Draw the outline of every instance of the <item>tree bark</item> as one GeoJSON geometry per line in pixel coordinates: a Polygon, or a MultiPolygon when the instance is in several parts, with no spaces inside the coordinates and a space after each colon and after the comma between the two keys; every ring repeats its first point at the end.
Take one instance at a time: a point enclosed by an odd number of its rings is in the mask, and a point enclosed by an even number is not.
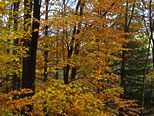
{"type": "MultiPolygon", "coordinates": [[[[29,64],[30,66],[30,57],[28,56],[26,57],[24,57],[23,60],[22,75],[22,88],[28,88],[32,89],[30,81],[30,73],[29,73],[30,71],[29,66],[30,68],[29,64]]],[[[32,8],[32,2],[28,0],[24,0],[24,27],[25,33],[28,31],[28,27],[32,24],[29,22],[28,23],[28,19],[32,18],[31,17],[30,12],[31,14],[32,8]]],[[[25,47],[29,48],[30,46],[30,37],[26,36],[25,36],[23,40],[24,44],[23,42],[24,47],[25,47]]],[[[30,55],[30,51],[28,49],[27,54],[30,55]]]]}
{"type": "MultiPolygon", "coordinates": [[[[29,43],[31,44],[25,43],[28,44],[29,50],[29,57],[26,57],[23,62],[23,73],[22,84],[22,88],[28,88],[33,90],[34,92],[35,88],[35,78],[36,62],[36,56],[37,46],[39,34],[39,31],[36,30],[39,29],[40,24],[39,23],[39,22],[34,20],[32,26],[32,37],[30,42],[29,43]]],[[[34,18],[38,20],[40,20],[40,1],[38,0],[34,0],[34,4],[33,17],[34,18]]],[[[30,17],[29,14],[26,14],[25,19],[29,18],[30,17]]],[[[25,1],[25,9],[27,5],[26,1],[27,2],[30,2],[26,0],[25,1]]],[[[28,4],[29,5],[31,3],[28,4]]],[[[27,6],[29,7],[31,6],[29,6],[27,6]]]]}
{"type": "MultiPolygon", "coordinates": [[[[126,52],[124,49],[122,52],[122,59],[121,70],[121,74],[120,75],[121,79],[120,86],[124,88],[124,94],[119,97],[124,98],[125,98],[126,92],[127,94],[126,81],[126,69],[125,71],[126,63],[126,52]]],[[[133,18],[135,6],[135,3],[133,3],[133,7],[132,7],[130,19],[128,21],[128,1],[126,1],[126,7],[125,20],[124,31],[125,33],[129,32],[129,27],[131,23],[132,18],[133,18]]],[[[124,115],[120,112],[123,112],[123,109],[119,109],[120,113],[119,112],[119,116],[123,116],[124,115]]],[[[123,48],[126,48],[125,44],[124,46],[123,44],[123,48]]],[[[126,34],[125,36],[125,40],[127,38],[126,34]]]]}
{"type": "MultiPolygon", "coordinates": [[[[126,51],[122,51],[122,65],[121,65],[121,84],[120,85],[121,85],[121,87],[123,87],[124,88],[124,92],[126,92],[126,88],[125,88],[125,63],[126,63],[126,58],[125,55],[126,55],[126,51]]],[[[124,32],[127,32],[128,30],[127,29],[128,27],[127,27],[127,24],[128,24],[128,2],[126,2],[126,13],[125,13],[125,26],[124,26],[124,32]]],[[[125,45],[123,46],[125,48],[125,45]]],[[[126,36],[125,37],[126,38],[126,36]]],[[[125,94],[125,93],[124,94],[125,94]]]]}
{"type": "MultiPolygon", "coordinates": [[[[73,34],[72,39],[70,43],[70,47],[69,45],[67,49],[68,49],[68,57],[69,59],[72,55],[73,51],[73,46],[75,38],[74,35],[76,32],[76,24],[73,29],[73,34]]],[[[68,84],[70,82],[68,81],[69,75],[70,66],[68,63],[67,66],[63,69],[65,69],[64,73],[65,71],[64,76],[64,80],[65,84],[68,84]]],[[[81,3],[81,0],[78,0],[77,7],[76,5],[76,10],[75,14],[77,15],[78,10],[81,3]]],[[[71,74],[71,78],[75,78],[75,75],[76,69],[74,69],[76,68],[72,69],[72,73],[75,73],[73,74],[71,74]]],[[[64,0],[64,1],[65,1],[66,0],[64,0]]]]}
{"type": "Polygon", "coordinates": [[[153,44],[152,52],[153,60],[153,70],[154,68],[154,45],[153,32],[154,21],[152,17],[153,13],[152,12],[152,0],[150,0],[149,3],[149,17],[150,27],[149,25],[150,29],[150,40],[152,40],[153,44]]]}
{"type": "MultiPolygon", "coordinates": [[[[33,22],[32,29],[33,33],[32,31],[32,37],[30,49],[30,65],[32,65],[28,68],[30,68],[30,81],[31,85],[30,85],[33,90],[34,90],[35,86],[35,78],[36,62],[36,54],[38,41],[39,35],[39,31],[36,31],[35,33],[35,29],[39,29],[40,24],[38,23],[40,22],[34,21],[33,22]]],[[[34,5],[33,18],[38,19],[36,20],[40,20],[40,0],[34,0],[34,5]]]]}
{"type": "MultiPolygon", "coordinates": [[[[79,44],[80,46],[78,39],[77,41],[74,48],[74,54],[77,55],[79,54],[79,44]]],[[[73,67],[72,69],[71,76],[71,80],[75,79],[76,75],[77,67],[73,67]]],[[[81,4],[80,7],[80,14],[78,15],[82,16],[83,12],[83,10],[84,4],[81,4]]],[[[78,29],[77,30],[77,34],[81,33],[80,32],[81,26],[81,22],[79,22],[78,29]]]]}
{"type": "MultiPolygon", "coordinates": [[[[142,108],[144,108],[145,103],[144,98],[145,100],[145,83],[146,79],[147,67],[149,57],[150,53],[150,48],[151,40],[149,40],[148,48],[147,53],[147,55],[145,61],[144,70],[143,79],[143,83],[142,96],[142,108]]],[[[143,110],[141,113],[141,116],[143,116],[143,110]]]]}
{"type": "MultiPolygon", "coordinates": [[[[47,60],[48,56],[48,51],[44,51],[44,58],[45,56],[44,61],[44,66],[45,64],[44,71],[44,81],[48,80],[47,79],[48,73],[47,69],[47,65],[48,59],[47,60]]],[[[46,7],[45,20],[48,20],[48,10],[49,0],[44,1],[46,2],[46,7]]],[[[45,35],[47,38],[48,34],[48,26],[46,26],[45,29],[45,35]]],[[[49,47],[47,45],[46,44],[45,48],[49,47]]]]}
{"type": "MultiPolygon", "coordinates": [[[[19,2],[14,2],[14,17],[13,15],[14,19],[14,31],[16,32],[18,29],[18,17],[17,13],[19,10],[19,6],[20,2],[18,1],[19,2]]],[[[13,77],[13,85],[12,89],[15,90],[19,90],[20,86],[20,78],[16,75],[18,74],[14,74],[13,77]]],[[[17,46],[18,42],[18,38],[14,40],[14,46],[17,46]]],[[[13,54],[16,55],[16,51],[14,49],[13,54]]],[[[14,62],[16,62],[15,60],[14,62]]]]}
{"type": "MultiPolygon", "coordinates": [[[[122,51],[122,58],[121,73],[121,83],[120,84],[122,88],[123,86],[124,90],[124,95],[126,92],[126,86],[125,81],[126,75],[125,66],[126,62],[126,58],[125,54],[126,56],[126,51],[122,51]]],[[[133,7],[132,7],[130,19],[128,21],[128,2],[126,2],[126,6],[125,21],[124,31],[125,33],[129,32],[129,27],[131,23],[132,19],[134,15],[135,3],[133,3],[133,7]]],[[[124,45],[123,47],[125,48],[127,46],[124,45]]],[[[127,37],[128,36],[125,36],[125,40],[127,37]]]]}

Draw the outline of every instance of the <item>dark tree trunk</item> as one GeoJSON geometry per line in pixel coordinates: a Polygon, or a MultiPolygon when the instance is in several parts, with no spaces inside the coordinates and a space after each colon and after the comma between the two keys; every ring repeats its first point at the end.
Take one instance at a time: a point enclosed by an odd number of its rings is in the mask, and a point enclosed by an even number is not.
{"type": "Polygon", "coordinates": [[[150,38],[148,39],[152,40],[153,44],[152,52],[153,60],[153,70],[154,68],[154,45],[153,32],[154,21],[152,17],[153,16],[152,7],[152,0],[150,0],[149,3],[149,15],[150,29],[150,38]]]}
{"type": "MultiPolygon", "coordinates": [[[[126,59],[125,54],[126,56],[126,51],[122,51],[122,59],[121,72],[121,85],[120,83],[121,87],[125,88],[124,89],[124,95],[126,91],[125,84],[125,67],[126,59]]],[[[124,32],[127,32],[128,16],[128,2],[126,2],[126,7],[125,20],[124,32]]],[[[125,44],[123,47],[125,48],[125,44]]],[[[126,39],[126,36],[125,37],[126,39]]]]}
{"type": "MultiPolygon", "coordinates": [[[[47,60],[48,55],[48,51],[45,51],[44,54],[44,58],[45,56],[44,61],[44,66],[45,64],[44,69],[44,81],[47,81],[48,72],[47,67],[48,58],[47,60]]],[[[45,45],[45,47],[46,47],[46,46],[45,45]]]]}
{"type": "Polygon", "coordinates": [[[124,90],[125,92],[126,90],[125,89],[125,68],[126,56],[125,58],[126,51],[123,51],[122,54],[122,60],[121,73],[121,84],[120,84],[122,88],[123,86],[124,90]]]}
{"type": "MultiPolygon", "coordinates": [[[[14,2],[14,30],[17,31],[18,29],[18,17],[17,13],[19,9],[19,6],[20,2],[14,2]]],[[[20,78],[16,75],[18,74],[14,74],[13,77],[13,85],[12,89],[15,90],[19,90],[20,86],[20,78]]],[[[18,42],[18,38],[14,40],[14,46],[17,46],[18,42]]],[[[14,49],[13,54],[16,55],[16,51],[14,49]]],[[[15,60],[14,62],[16,62],[15,60]]],[[[16,66],[16,68],[17,68],[17,67],[16,66]]]]}
{"type": "MultiPolygon", "coordinates": [[[[58,54],[58,42],[57,40],[56,46],[57,50],[56,48],[56,65],[57,65],[59,61],[58,54]]],[[[59,77],[58,72],[58,68],[56,68],[56,72],[57,70],[56,74],[56,78],[58,81],[59,77]]]]}
{"type": "MultiPolygon", "coordinates": [[[[6,87],[5,88],[5,92],[8,93],[9,91],[9,87],[8,86],[9,84],[8,83],[10,75],[6,75],[5,79],[5,83],[6,87]]],[[[8,25],[9,30],[11,26],[10,24],[12,23],[10,23],[12,20],[12,14],[13,13],[9,12],[9,16],[8,25]]],[[[10,53],[10,49],[8,49],[6,51],[8,55],[10,53]]],[[[13,7],[12,9],[12,5],[11,4],[10,11],[12,11],[13,7]]],[[[7,41],[10,42],[10,40],[7,41]]]]}
{"type": "MultiPolygon", "coordinates": [[[[148,61],[150,54],[150,48],[151,40],[149,40],[148,48],[147,51],[147,55],[145,61],[144,67],[144,71],[143,74],[144,72],[143,77],[143,82],[142,95],[142,108],[144,108],[145,104],[145,85],[146,79],[147,69],[148,61]]],[[[144,109],[143,111],[142,109],[141,116],[143,116],[144,109]]]]}
{"type": "MultiPolygon", "coordinates": [[[[73,30],[73,34],[72,39],[70,45],[69,47],[68,45],[68,58],[71,58],[73,51],[74,46],[73,48],[73,46],[75,38],[74,36],[76,32],[76,25],[75,25],[73,30]]],[[[70,82],[68,81],[69,75],[70,66],[68,63],[67,65],[64,69],[64,80],[65,84],[68,84],[70,82]]],[[[75,66],[73,70],[72,68],[71,79],[74,78],[75,78],[76,72],[76,68],[75,66]]],[[[78,0],[78,2],[76,8],[76,14],[75,12],[76,16],[81,2],[81,0],[78,0]]]]}
{"type": "MultiPolygon", "coordinates": [[[[32,31],[33,29],[32,36],[32,37],[30,49],[30,68],[29,66],[30,70],[30,81],[31,85],[30,85],[33,90],[34,90],[35,86],[35,77],[36,63],[36,55],[38,40],[39,35],[39,31],[33,32],[36,30],[34,29],[39,29],[40,24],[38,22],[34,21],[33,20],[32,31]]],[[[34,6],[33,17],[37,19],[38,20],[40,20],[40,0],[34,0],[34,6]]]]}
{"type": "MultiPolygon", "coordinates": [[[[45,55],[44,62],[44,66],[45,64],[44,71],[44,81],[48,80],[47,79],[48,73],[47,69],[47,65],[48,59],[47,60],[48,56],[48,51],[44,51],[44,57],[45,55]]],[[[45,20],[48,20],[48,8],[49,0],[44,1],[46,2],[46,9],[45,20]]],[[[47,38],[48,34],[48,26],[46,26],[45,29],[45,35],[47,38]]],[[[49,47],[47,46],[46,44],[45,48],[49,47]]]]}
{"type": "MultiPolygon", "coordinates": [[[[35,78],[36,62],[36,53],[38,40],[39,34],[38,30],[37,32],[36,29],[39,29],[39,25],[41,24],[37,23],[39,22],[33,21],[32,28],[32,36],[29,47],[30,48],[29,51],[29,57],[25,58],[23,64],[23,73],[22,88],[28,88],[34,90],[35,90],[35,78]]],[[[40,20],[40,1],[38,0],[34,0],[34,4],[33,17],[34,18],[38,20],[40,20]]],[[[29,14],[25,16],[26,20],[27,18],[29,15],[29,14]]],[[[27,5],[27,3],[24,4],[26,5],[25,8],[27,5]]],[[[29,2],[27,0],[24,1],[27,2],[25,1],[29,2]]]]}
{"type": "MultiPolygon", "coordinates": [[[[30,71],[29,66],[30,68],[29,64],[30,66],[30,57],[28,56],[29,57],[25,57],[23,58],[23,62],[22,77],[22,88],[28,88],[32,89],[30,81],[30,73],[29,73],[30,71]]],[[[24,0],[24,26],[25,34],[28,30],[28,28],[31,24],[31,23],[27,21],[30,17],[31,19],[31,15],[30,14],[32,10],[32,2],[28,0],[24,0]]],[[[23,45],[28,48],[30,47],[30,42],[29,38],[31,37],[25,36],[23,41],[24,43],[23,45]]],[[[30,51],[28,49],[27,54],[30,55],[30,51]]]]}
{"type": "MultiPolygon", "coordinates": [[[[126,79],[126,73],[125,69],[126,65],[125,67],[126,62],[126,58],[125,54],[126,56],[126,51],[122,51],[122,58],[121,73],[121,83],[120,84],[122,88],[123,86],[124,90],[124,94],[126,94],[126,89],[127,91],[126,85],[126,81],[125,83],[126,79]]],[[[133,3],[133,8],[132,6],[131,14],[129,20],[128,19],[128,6],[129,8],[128,4],[128,0],[126,3],[126,7],[125,20],[124,32],[127,32],[125,33],[129,32],[129,27],[131,23],[132,19],[134,15],[135,3],[133,3]]],[[[127,36],[125,36],[125,39],[127,39],[127,36]]],[[[125,44],[123,47],[126,48],[125,44]]]]}
{"type": "MultiPolygon", "coordinates": [[[[79,44],[80,46],[78,39],[77,42],[75,45],[74,50],[74,54],[77,55],[79,54],[79,44]]],[[[76,75],[77,67],[73,67],[72,69],[71,76],[71,80],[75,79],[76,75]]],[[[80,0],[78,4],[80,5],[80,14],[78,15],[82,16],[83,12],[83,10],[84,4],[80,4],[80,0]]],[[[81,26],[81,22],[79,22],[78,29],[77,30],[77,34],[81,33],[80,32],[81,26]]]]}

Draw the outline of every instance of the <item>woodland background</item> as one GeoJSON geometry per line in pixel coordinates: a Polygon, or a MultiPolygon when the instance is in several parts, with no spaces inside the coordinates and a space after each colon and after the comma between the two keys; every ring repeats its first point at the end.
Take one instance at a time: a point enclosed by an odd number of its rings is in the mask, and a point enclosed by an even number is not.
{"type": "Polygon", "coordinates": [[[154,104],[154,47],[153,30],[154,22],[152,10],[153,6],[152,0],[1,0],[0,3],[0,115],[5,116],[89,116],[135,116],[139,115],[144,116],[149,116],[153,114],[154,104]]]}

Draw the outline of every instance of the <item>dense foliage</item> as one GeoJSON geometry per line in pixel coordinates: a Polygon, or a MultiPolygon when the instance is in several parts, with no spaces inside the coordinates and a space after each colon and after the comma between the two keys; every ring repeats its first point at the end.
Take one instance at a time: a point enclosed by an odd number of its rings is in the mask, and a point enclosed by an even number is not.
{"type": "Polygon", "coordinates": [[[151,17],[146,17],[147,10],[151,13],[152,5],[151,0],[141,0],[85,0],[28,0],[2,0],[0,3],[0,85],[0,115],[15,115],[62,116],[97,116],[132,115],[136,116],[145,113],[143,108],[147,109],[147,104],[150,103],[149,109],[152,107],[153,99],[152,88],[152,73],[151,42],[153,39],[151,21],[151,17]],[[148,18],[150,19],[148,23],[145,22],[148,18]],[[151,96],[148,99],[147,93],[151,96]],[[139,5],[145,6],[144,8],[139,5]]]}

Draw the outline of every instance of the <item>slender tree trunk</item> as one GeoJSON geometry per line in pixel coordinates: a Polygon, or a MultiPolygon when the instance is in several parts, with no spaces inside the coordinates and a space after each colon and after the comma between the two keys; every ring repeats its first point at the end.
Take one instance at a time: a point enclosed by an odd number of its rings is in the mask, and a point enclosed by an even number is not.
{"type": "Polygon", "coordinates": [[[150,104],[149,102],[150,108],[150,114],[152,111],[151,107],[152,109],[152,99],[153,87],[153,76],[152,74],[151,78],[150,82],[151,81],[150,85],[151,83],[150,88],[150,104]]]}
{"type": "MultiPolygon", "coordinates": [[[[75,55],[78,55],[79,53],[79,44],[80,46],[79,41],[78,39],[75,45],[74,52],[75,55]]],[[[76,75],[77,67],[73,67],[72,69],[71,76],[71,80],[74,79],[75,79],[76,75]]],[[[78,15],[82,16],[83,12],[83,10],[84,4],[81,4],[79,1],[80,5],[80,14],[78,15]]],[[[79,22],[78,29],[77,30],[77,34],[79,34],[81,29],[81,23],[83,22],[79,22]]]]}
{"type": "MultiPolygon", "coordinates": [[[[44,51],[44,57],[45,55],[44,62],[44,67],[45,65],[44,70],[44,82],[47,81],[48,73],[48,69],[47,71],[48,65],[47,67],[48,57],[48,51],[44,51]]],[[[49,11],[48,8],[49,4],[49,0],[45,0],[46,6],[45,20],[48,20],[48,15],[49,11]]],[[[45,36],[47,39],[48,35],[48,27],[49,29],[48,25],[46,25],[45,30],[45,36]]],[[[45,114],[43,115],[48,116],[47,110],[47,106],[46,108],[45,106],[43,110],[45,114]]],[[[45,48],[48,48],[48,45],[46,45],[45,48]]],[[[46,104],[46,101],[43,103],[46,104]]]]}
{"type": "Polygon", "coordinates": [[[125,68],[126,56],[125,58],[126,51],[122,51],[122,60],[121,73],[121,87],[123,87],[124,89],[125,92],[126,90],[125,89],[125,68]]]}
{"type": "MultiPolygon", "coordinates": [[[[11,12],[13,8],[12,7],[13,5],[11,3],[11,6],[9,10],[10,10],[8,15],[9,15],[8,26],[9,30],[11,28],[12,18],[12,12],[11,12]]],[[[8,88],[9,83],[8,83],[10,75],[6,75],[5,82],[5,87],[6,85],[5,90],[5,92],[8,93],[9,91],[9,86],[8,88]]],[[[7,51],[7,54],[10,54],[10,49],[5,50],[7,51]]],[[[7,41],[10,42],[10,40],[7,41]]]]}
{"type": "MultiPolygon", "coordinates": [[[[66,71],[66,67],[63,67],[63,79],[65,83],[66,78],[65,77],[66,71]]],[[[63,13],[65,16],[65,0],[63,0],[63,13]]],[[[64,46],[62,48],[63,54],[63,59],[65,62],[65,53],[64,46]]],[[[62,41],[63,45],[64,45],[64,37],[62,37],[62,41]]],[[[63,36],[64,34],[64,26],[63,28],[63,36]]],[[[64,22],[64,21],[63,20],[63,22],[64,22]]]]}
{"type": "MultiPolygon", "coordinates": [[[[44,71],[44,81],[48,80],[47,79],[48,73],[47,69],[47,65],[48,59],[47,60],[48,56],[48,51],[45,51],[44,54],[45,58],[44,59],[44,66],[45,64],[44,71]]],[[[44,1],[46,2],[46,9],[45,20],[48,20],[48,13],[49,11],[48,10],[49,0],[44,1]]],[[[48,26],[46,26],[45,29],[45,35],[47,38],[48,34],[48,26]]],[[[45,48],[49,47],[47,46],[46,44],[45,48]]]]}
{"type": "Polygon", "coordinates": [[[152,9],[152,0],[150,0],[149,3],[149,17],[150,27],[149,25],[150,29],[150,40],[152,40],[153,44],[152,52],[153,60],[153,70],[154,68],[154,45],[153,32],[154,21],[152,17],[153,16],[152,9]]]}
{"type": "MultiPolygon", "coordinates": [[[[125,82],[125,67],[126,59],[125,54],[126,56],[126,51],[122,51],[122,60],[121,73],[121,87],[125,88],[124,89],[124,95],[126,91],[125,82]]],[[[125,20],[124,32],[127,32],[128,16],[128,2],[126,2],[126,7],[125,20]]],[[[125,44],[123,47],[125,48],[125,44]]],[[[126,39],[126,36],[125,37],[126,39]]]]}
{"type": "MultiPolygon", "coordinates": [[[[68,58],[71,58],[73,51],[73,46],[75,38],[74,36],[76,32],[76,25],[75,25],[73,30],[73,34],[72,39],[70,45],[71,46],[68,46],[67,50],[68,48],[68,58]]],[[[65,66],[64,80],[65,84],[66,84],[70,83],[68,82],[69,74],[70,66],[68,63],[66,67],[65,66]]],[[[76,8],[76,13],[75,14],[77,15],[78,10],[81,3],[81,0],[78,0],[78,2],[76,8]]],[[[71,74],[71,78],[75,78],[75,75],[76,69],[75,67],[72,71],[72,73],[73,73],[75,74],[71,74]]],[[[66,0],[64,0],[64,1],[65,1],[66,0]]]]}
{"type": "MultiPolygon", "coordinates": [[[[14,2],[14,31],[16,32],[18,29],[18,14],[17,13],[19,9],[19,6],[20,2],[18,1],[19,2],[14,2]]],[[[18,74],[14,74],[13,77],[13,85],[12,89],[15,90],[19,90],[20,86],[20,78],[16,75],[18,74]]],[[[18,38],[14,40],[14,46],[17,46],[18,42],[18,38]]],[[[16,55],[16,51],[14,49],[13,54],[16,55]]],[[[14,62],[16,62],[15,60],[14,62]]]]}
{"type": "MultiPolygon", "coordinates": [[[[66,84],[70,83],[68,82],[69,76],[70,65],[68,63],[66,67],[64,67],[64,83],[66,84]]],[[[63,0],[63,8],[64,6],[63,11],[64,17],[65,15],[66,10],[65,6],[65,2],[67,1],[63,0]]],[[[67,46],[68,54],[68,58],[72,57],[71,56],[71,52],[69,48],[69,46],[67,46]]],[[[63,34],[65,34],[64,29],[65,31],[65,26],[63,29],[63,34]]]]}
{"type": "MultiPolygon", "coordinates": [[[[56,47],[56,66],[58,63],[58,59],[59,61],[58,54],[58,42],[57,40],[56,47]]],[[[57,70],[56,75],[56,79],[58,80],[59,79],[58,72],[58,68],[56,68],[56,72],[57,70]]]]}
{"type": "MultiPolygon", "coordinates": [[[[145,61],[144,70],[143,79],[143,83],[142,96],[142,107],[144,108],[145,103],[144,98],[145,100],[145,83],[146,79],[147,67],[149,57],[150,53],[150,48],[151,40],[149,40],[148,50],[147,51],[147,55],[145,61]]],[[[141,116],[143,116],[143,110],[141,113],[141,116]]]]}
{"type": "MultiPolygon", "coordinates": [[[[124,89],[124,94],[126,94],[126,90],[127,90],[125,81],[126,79],[126,73],[125,69],[126,65],[125,67],[126,62],[126,58],[125,54],[126,56],[126,51],[122,51],[122,58],[121,73],[121,84],[120,82],[122,88],[123,86],[124,89]]],[[[125,21],[124,31],[125,33],[129,32],[129,27],[131,23],[132,19],[134,15],[135,3],[133,3],[133,6],[131,10],[131,14],[129,20],[128,19],[128,1],[126,2],[126,6],[125,21]]],[[[125,48],[127,46],[124,45],[123,47],[125,48]]],[[[127,36],[125,36],[125,39],[127,39],[127,36]]]]}
{"type": "MultiPolygon", "coordinates": [[[[150,29],[150,36],[149,41],[153,40],[152,41],[153,44],[152,49],[152,55],[153,61],[152,59],[153,63],[153,71],[154,69],[154,43],[153,34],[154,20],[152,18],[152,13],[153,15],[152,10],[152,0],[150,0],[149,3],[149,15],[150,29]]],[[[150,92],[150,113],[152,109],[151,110],[152,106],[152,98],[153,88],[153,84],[152,80],[153,82],[153,77],[151,77],[151,81],[150,92]]]]}

